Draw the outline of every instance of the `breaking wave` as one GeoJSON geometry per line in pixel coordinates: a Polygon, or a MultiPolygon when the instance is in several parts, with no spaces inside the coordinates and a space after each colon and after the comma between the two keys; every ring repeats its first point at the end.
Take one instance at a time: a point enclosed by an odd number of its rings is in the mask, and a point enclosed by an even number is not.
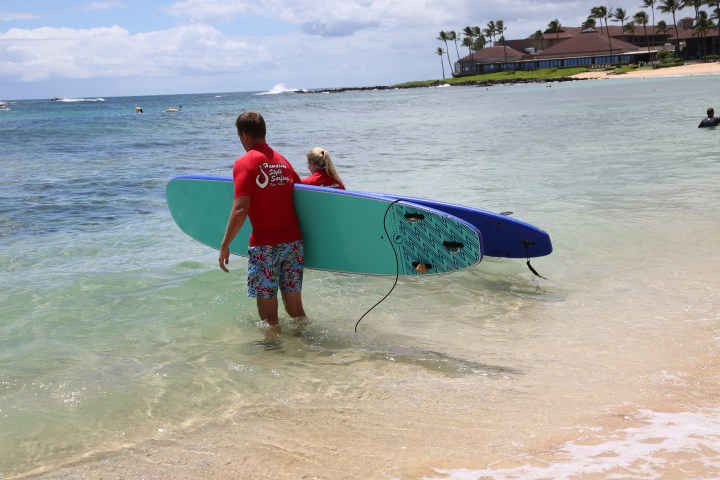
{"type": "Polygon", "coordinates": [[[295,89],[291,89],[287,88],[284,84],[280,83],[274,86],[270,91],[266,92],[257,93],[257,95],[272,95],[286,93],[292,93],[301,91],[305,90],[295,89]]]}

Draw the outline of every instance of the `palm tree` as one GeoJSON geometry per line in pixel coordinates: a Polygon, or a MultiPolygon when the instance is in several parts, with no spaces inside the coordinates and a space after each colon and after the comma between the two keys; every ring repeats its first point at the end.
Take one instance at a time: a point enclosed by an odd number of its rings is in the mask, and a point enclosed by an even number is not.
{"type": "Polygon", "coordinates": [[[540,41],[541,45],[541,51],[544,50],[544,34],[541,30],[537,30],[532,36],[534,41],[540,41]]]}
{"type": "Polygon", "coordinates": [[[469,50],[469,55],[471,56],[473,52],[472,48],[474,43],[472,37],[466,36],[465,36],[462,41],[462,46],[467,47],[469,50]]]}
{"type": "Polygon", "coordinates": [[[472,54],[472,46],[475,35],[472,27],[468,26],[466,26],[463,30],[463,34],[464,36],[462,44],[463,46],[467,46],[470,50],[470,54],[472,54]]]}
{"type": "MultiPolygon", "coordinates": [[[[642,8],[650,8],[651,12],[652,19],[652,23],[653,27],[655,26],[654,7],[656,2],[656,0],[643,0],[643,3],[642,8]]],[[[654,32],[654,28],[653,30],[653,46],[655,43],[654,32]]]]}
{"type": "Polygon", "coordinates": [[[628,32],[632,35],[630,43],[635,43],[634,34],[635,36],[635,22],[631,21],[627,23],[623,26],[624,32],[628,32]]]}
{"type": "Polygon", "coordinates": [[[650,56],[651,64],[654,69],[654,63],[652,60],[650,52],[650,43],[649,38],[647,34],[647,25],[649,21],[649,18],[646,12],[640,11],[634,15],[633,19],[634,23],[639,24],[643,26],[646,42],[648,53],[649,58],[650,56]]]}
{"type": "Polygon", "coordinates": [[[483,34],[487,37],[491,38],[494,47],[495,40],[495,36],[497,32],[496,27],[495,21],[491,21],[487,23],[487,28],[483,29],[483,34]]]}
{"type": "Polygon", "coordinates": [[[447,32],[443,31],[442,30],[437,38],[437,40],[445,41],[444,42],[446,47],[444,53],[446,53],[449,66],[451,72],[453,71],[451,62],[449,54],[447,42],[450,38],[447,32]]]}
{"type": "Polygon", "coordinates": [[[599,19],[601,24],[600,27],[600,33],[602,33],[602,20],[607,12],[607,8],[603,6],[599,6],[597,7],[592,7],[591,12],[591,14],[587,17],[590,19],[599,19]]]}
{"type": "Polygon", "coordinates": [[[720,0],[708,0],[708,5],[713,7],[711,19],[716,21],[717,34],[717,38],[716,47],[718,52],[720,52],[720,0]]]}
{"type": "Polygon", "coordinates": [[[675,51],[676,55],[679,55],[679,35],[677,25],[676,16],[676,12],[684,7],[684,0],[660,0],[659,9],[660,13],[670,13],[672,14],[676,38],[675,51]]]}
{"type": "Polygon", "coordinates": [[[627,15],[626,11],[622,8],[616,8],[612,16],[612,21],[621,23],[621,27],[623,32],[625,31],[624,28],[625,23],[629,18],[627,15]]]}
{"type": "Polygon", "coordinates": [[[700,36],[701,40],[701,58],[705,59],[705,39],[709,30],[715,26],[710,18],[709,20],[708,14],[704,11],[699,11],[696,23],[693,27],[693,36],[700,36]]]}
{"type": "Polygon", "coordinates": [[[500,35],[499,41],[500,39],[501,43],[502,41],[505,60],[505,70],[508,71],[508,62],[507,57],[506,44],[504,34],[508,27],[504,26],[504,20],[495,20],[495,26],[496,34],[500,35]]]}
{"type": "Polygon", "coordinates": [[[561,30],[562,25],[558,19],[553,19],[555,20],[550,21],[548,25],[548,32],[551,33],[556,33],[556,37],[559,41],[559,34],[561,30]]]}
{"type": "Polygon", "coordinates": [[[683,7],[693,7],[695,11],[695,24],[693,28],[694,31],[693,36],[701,36],[702,47],[702,56],[704,59],[705,52],[707,32],[715,26],[705,11],[700,11],[700,8],[706,5],[712,6],[712,0],[684,0],[683,7]]]}
{"type": "Polygon", "coordinates": [[[441,48],[443,47],[438,47],[435,53],[439,56],[441,57],[441,64],[443,75],[443,80],[445,80],[444,61],[442,57],[445,53],[445,51],[441,48]]]}
{"type": "Polygon", "coordinates": [[[476,52],[483,49],[487,43],[487,42],[486,38],[482,35],[480,35],[474,40],[473,44],[473,48],[476,52]]]}
{"type": "Polygon", "coordinates": [[[459,53],[457,43],[457,35],[455,31],[448,31],[450,32],[446,32],[450,40],[454,41],[458,60],[459,62],[459,53]]]}
{"type": "Polygon", "coordinates": [[[667,34],[668,28],[667,23],[663,20],[659,20],[655,28],[655,32],[661,35],[662,37],[662,42],[664,46],[665,40],[664,36],[667,34]]]}
{"type": "Polygon", "coordinates": [[[581,24],[581,28],[584,32],[584,30],[594,29],[596,25],[596,21],[593,17],[589,17],[581,24]]]}
{"type": "Polygon", "coordinates": [[[706,0],[684,0],[683,3],[683,8],[689,7],[693,7],[695,11],[695,19],[697,22],[700,12],[700,7],[701,7],[706,4],[706,0]]]}
{"type": "Polygon", "coordinates": [[[610,63],[613,63],[613,54],[611,38],[609,34],[609,29],[607,23],[609,16],[608,9],[603,6],[600,6],[591,8],[591,17],[599,19],[601,22],[601,29],[602,27],[602,21],[604,18],[606,25],[606,34],[607,34],[610,53],[610,63]]]}

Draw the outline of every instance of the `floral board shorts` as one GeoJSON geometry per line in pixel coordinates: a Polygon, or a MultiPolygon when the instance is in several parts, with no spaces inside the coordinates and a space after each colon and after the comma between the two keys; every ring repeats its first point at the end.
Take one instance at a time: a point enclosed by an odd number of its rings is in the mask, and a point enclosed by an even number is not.
{"type": "Polygon", "coordinates": [[[249,258],[248,265],[248,296],[255,298],[276,298],[278,288],[283,292],[297,292],[302,290],[304,255],[304,248],[302,240],[271,245],[248,247],[249,258]]]}

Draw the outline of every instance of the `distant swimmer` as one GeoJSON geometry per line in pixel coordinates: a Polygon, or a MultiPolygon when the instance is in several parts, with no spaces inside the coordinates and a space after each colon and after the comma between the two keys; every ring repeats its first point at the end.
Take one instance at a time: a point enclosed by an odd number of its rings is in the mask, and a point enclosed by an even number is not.
{"type": "Polygon", "coordinates": [[[714,108],[707,108],[707,118],[703,119],[697,128],[703,128],[714,127],[720,124],[720,117],[714,117],[714,108]]]}
{"type": "Polygon", "coordinates": [[[140,113],[140,114],[144,113],[142,107],[140,106],[136,106],[135,109],[135,113],[140,113]]]}
{"type": "Polygon", "coordinates": [[[182,106],[181,104],[177,109],[170,107],[165,110],[165,112],[171,113],[172,112],[179,112],[181,110],[182,106]]]}

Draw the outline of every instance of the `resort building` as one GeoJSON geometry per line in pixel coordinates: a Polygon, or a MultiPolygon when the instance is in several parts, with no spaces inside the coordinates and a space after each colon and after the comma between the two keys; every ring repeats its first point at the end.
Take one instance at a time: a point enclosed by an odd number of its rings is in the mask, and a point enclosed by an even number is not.
{"type": "Polygon", "coordinates": [[[684,18],[677,23],[677,35],[673,24],[662,30],[655,26],[639,27],[629,30],[617,25],[584,29],[576,27],[563,27],[557,32],[545,31],[540,39],[533,36],[524,39],[495,42],[494,46],[479,50],[459,59],[454,68],[453,76],[457,77],[502,71],[531,70],[542,68],[583,66],[588,67],[603,67],[613,64],[640,64],[654,61],[657,53],[662,50],[675,51],[677,45],[681,55],[685,58],[700,58],[717,51],[720,41],[717,28],[713,28],[700,37],[694,28],[694,18],[684,18]]]}

